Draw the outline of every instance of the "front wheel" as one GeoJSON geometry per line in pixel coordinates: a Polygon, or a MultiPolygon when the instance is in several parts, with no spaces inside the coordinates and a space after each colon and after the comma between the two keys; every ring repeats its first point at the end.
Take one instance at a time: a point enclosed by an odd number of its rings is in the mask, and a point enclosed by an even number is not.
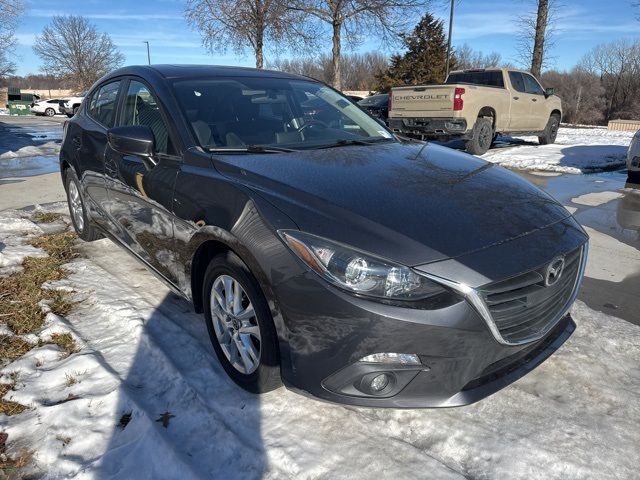
{"type": "Polygon", "coordinates": [[[541,145],[553,144],[555,142],[559,128],[560,120],[559,116],[554,114],[550,116],[550,117],[543,133],[538,137],[540,146],[541,145]]]}
{"type": "Polygon", "coordinates": [[[230,378],[241,387],[252,393],[264,393],[278,388],[281,384],[277,336],[270,311],[265,298],[257,282],[247,267],[238,256],[230,251],[212,258],[204,277],[203,293],[205,317],[210,338],[219,361],[230,378]]]}
{"type": "Polygon", "coordinates": [[[477,119],[473,129],[471,138],[465,141],[465,150],[469,153],[475,155],[482,155],[487,152],[491,145],[494,137],[493,127],[491,119],[482,117],[477,119]]]}

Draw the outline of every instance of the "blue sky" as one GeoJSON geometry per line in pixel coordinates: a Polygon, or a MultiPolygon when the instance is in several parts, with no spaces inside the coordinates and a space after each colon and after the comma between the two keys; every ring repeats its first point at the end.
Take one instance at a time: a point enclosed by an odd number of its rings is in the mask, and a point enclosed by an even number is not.
{"type": "MultiPolygon", "coordinates": [[[[101,31],[107,31],[126,57],[126,64],[146,63],[146,47],[143,41],[148,40],[151,45],[152,63],[206,63],[253,66],[254,62],[250,52],[243,56],[237,56],[233,52],[208,54],[202,46],[198,33],[190,29],[182,15],[184,0],[30,0],[30,7],[17,32],[19,45],[16,50],[19,65],[18,74],[37,73],[41,63],[31,50],[35,37],[50,20],[53,15],[72,14],[88,16],[101,31]]],[[[640,25],[630,0],[562,0],[563,4],[556,27],[555,46],[550,52],[553,67],[560,69],[570,69],[593,45],[621,38],[640,38],[640,25]]],[[[505,61],[517,62],[516,43],[517,25],[515,21],[517,14],[530,8],[532,0],[460,0],[456,9],[453,43],[457,45],[467,43],[477,50],[500,52],[505,61]]],[[[374,33],[358,50],[365,51],[379,48],[374,33]]],[[[435,8],[435,14],[445,19],[449,13],[446,7],[435,8]]],[[[267,51],[266,60],[274,58],[274,52],[267,51]]],[[[331,50],[328,42],[322,47],[327,53],[331,50]]],[[[280,52],[283,57],[293,55],[280,52]]]]}

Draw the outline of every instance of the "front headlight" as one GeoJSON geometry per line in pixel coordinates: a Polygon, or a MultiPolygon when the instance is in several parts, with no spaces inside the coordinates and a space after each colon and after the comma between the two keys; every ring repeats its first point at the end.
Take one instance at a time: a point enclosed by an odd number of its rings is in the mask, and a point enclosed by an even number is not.
{"type": "Polygon", "coordinates": [[[390,300],[420,300],[448,292],[445,288],[405,266],[397,264],[311,234],[289,230],[278,231],[285,242],[302,261],[326,280],[338,287],[358,294],[390,300]]]}

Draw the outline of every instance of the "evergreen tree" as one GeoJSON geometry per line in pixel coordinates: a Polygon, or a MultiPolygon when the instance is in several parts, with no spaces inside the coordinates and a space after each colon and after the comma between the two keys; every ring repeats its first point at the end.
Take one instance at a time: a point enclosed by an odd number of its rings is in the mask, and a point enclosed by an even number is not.
{"type": "MultiPolygon", "coordinates": [[[[442,83],[445,79],[446,67],[447,43],[442,21],[435,19],[431,14],[426,13],[411,33],[400,34],[401,41],[407,50],[403,55],[396,54],[391,57],[389,68],[377,76],[379,91],[387,91],[394,86],[430,84],[442,83]]],[[[455,69],[455,59],[452,55],[450,62],[450,68],[455,69]]]]}

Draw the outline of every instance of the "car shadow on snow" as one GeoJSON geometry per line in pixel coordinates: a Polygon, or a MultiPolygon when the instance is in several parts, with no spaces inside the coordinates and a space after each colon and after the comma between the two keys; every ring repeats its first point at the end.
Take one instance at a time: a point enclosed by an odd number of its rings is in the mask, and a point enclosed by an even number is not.
{"type": "Polygon", "coordinates": [[[117,423],[114,427],[109,444],[101,458],[96,474],[98,478],[180,478],[259,478],[265,473],[267,462],[262,441],[259,397],[245,392],[230,380],[219,363],[209,340],[203,316],[194,313],[187,302],[174,294],[168,294],[147,318],[143,318],[137,347],[118,392],[117,423]]]}
{"type": "Polygon", "coordinates": [[[619,145],[577,145],[561,149],[562,158],[559,163],[560,166],[570,167],[579,169],[584,173],[589,173],[616,170],[625,165],[627,152],[627,147],[619,145]]]}

